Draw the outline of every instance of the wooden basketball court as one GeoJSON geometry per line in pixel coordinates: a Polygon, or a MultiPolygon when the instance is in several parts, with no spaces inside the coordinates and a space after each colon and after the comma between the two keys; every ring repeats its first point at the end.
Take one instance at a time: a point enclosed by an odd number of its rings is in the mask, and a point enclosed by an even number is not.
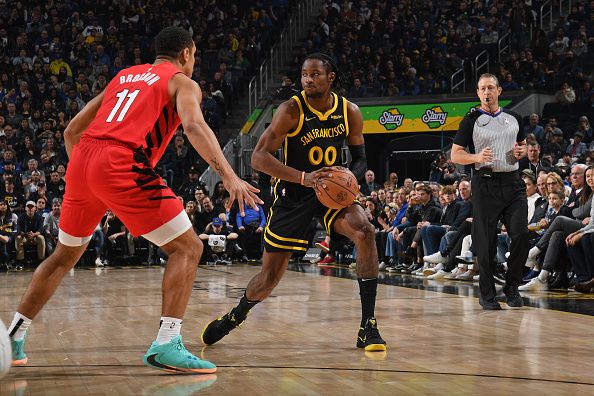
{"type": "MultiPolygon", "coordinates": [[[[388,344],[388,353],[364,352],[354,347],[361,313],[356,281],[337,277],[336,272],[321,270],[314,266],[293,266],[271,297],[254,309],[244,324],[216,345],[204,349],[199,342],[200,332],[207,322],[230,309],[237,301],[249,279],[260,269],[256,266],[235,265],[230,267],[200,267],[182,331],[187,349],[219,365],[219,373],[207,376],[179,376],[162,373],[144,366],[141,358],[156,335],[160,314],[162,268],[78,269],[68,276],[50,303],[33,322],[27,340],[28,366],[15,368],[0,382],[0,395],[42,394],[47,395],[182,395],[201,394],[224,395],[428,395],[490,395],[494,394],[583,395],[594,394],[592,330],[594,326],[594,316],[529,307],[486,312],[481,310],[470,283],[456,294],[425,290],[432,285],[422,280],[416,288],[379,284],[376,312],[381,333],[388,344]]],[[[8,325],[32,272],[11,272],[0,276],[0,316],[8,325]]],[[[448,284],[433,282],[440,287],[448,284]]]]}

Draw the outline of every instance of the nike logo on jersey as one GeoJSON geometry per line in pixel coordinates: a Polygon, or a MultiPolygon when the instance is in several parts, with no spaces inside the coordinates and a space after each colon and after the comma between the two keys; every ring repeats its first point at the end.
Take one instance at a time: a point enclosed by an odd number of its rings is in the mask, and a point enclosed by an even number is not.
{"type": "Polygon", "coordinates": [[[315,119],[316,117],[314,116],[312,117],[305,117],[305,121],[309,121],[315,119]]]}

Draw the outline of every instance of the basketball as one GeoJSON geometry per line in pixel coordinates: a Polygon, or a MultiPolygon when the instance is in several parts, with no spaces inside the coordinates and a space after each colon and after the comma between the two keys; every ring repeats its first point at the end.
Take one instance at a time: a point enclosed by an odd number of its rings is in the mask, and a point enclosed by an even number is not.
{"type": "Polygon", "coordinates": [[[12,359],[11,345],[9,335],[4,323],[0,319],[0,378],[4,377],[8,372],[10,368],[12,359]]]}
{"type": "Polygon", "coordinates": [[[322,188],[320,183],[318,184],[317,197],[320,202],[325,206],[331,209],[341,209],[350,206],[356,198],[359,191],[359,187],[357,179],[349,169],[342,167],[333,167],[332,173],[332,177],[321,178],[320,181],[324,181],[326,188],[322,188]]]}

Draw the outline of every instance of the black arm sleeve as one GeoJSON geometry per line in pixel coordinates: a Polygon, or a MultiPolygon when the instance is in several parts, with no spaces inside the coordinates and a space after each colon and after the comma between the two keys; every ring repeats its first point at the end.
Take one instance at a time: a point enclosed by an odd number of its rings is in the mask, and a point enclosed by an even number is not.
{"type": "Polygon", "coordinates": [[[470,113],[465,116],[461,122],[458,130],[455,136],[453,143],[463,147],[467,147],[471,145],[472,141],[474,123],[474,119],[473,114],[470,113]]]}
{"type": "Polygon", "coordinates": [[[352,160],[350,164],[349,168],[353,173],[356,177],[358,181],[362,181],[367,170],[367,165],[365,149],[365,143],[360,145],[349,145],[349,150],[351,154],[352,160]]]}
{"type": "Polygon", "coordinates": [[[521,142],[525,140],[526,138],[526,133],[524,129],[523,120],[521,116],[515,113],[512,113],[513,115],[516,119],[518,123],[519,130],[517,135],[516,142],[521,142]]]}

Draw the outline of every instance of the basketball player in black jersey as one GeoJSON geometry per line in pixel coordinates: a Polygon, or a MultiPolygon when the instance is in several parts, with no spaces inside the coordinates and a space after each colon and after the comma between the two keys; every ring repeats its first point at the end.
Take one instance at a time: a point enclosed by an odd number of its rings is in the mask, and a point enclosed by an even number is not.
{"type": "Polygon", "coordinates": [[[356,204],[340,210],[328,209],[317,200],[315,190],[324,186],[319,178],[332,175],[332,166],[339,165],[341,148],[346,140],[353,159],[350,168],[358,179],[362,179],[367,166],[362,132],[363,124],[362,114],[357,106],[331,91],[332,85],[337,77],[337,68],[332,58],[324,54],[310,54],[302,64],[301,73],[302,92],[280,105],[270,125],[262,135],[253,153],[252,166],[258,170],[273,176],[278,180],[274,190],[274,202],[269,213],[268,223],[264,235],[265,244],[261,272],[252,279],[238,305],[229,312],[206,326],[201,337],[204,344],[210,345],[215,343],[244,321],[250,309],[270,295],[287,269],[290,257],[294,251],[306,251],[308,243],[304,238],[312,217],[319,218],[330,235],[339,234],[351,239],[355,243],[357,254],[357,273],[362,309],[362,318],[356,346],[369,351],[386,351],[386,344],[379,334],[374,313],[377,286],[378,260],[373,227],[368,220],[361,206],[356,204]],[[279,161],[274,155],[282,146],[283,152],[283,162],[279,161]]]}

